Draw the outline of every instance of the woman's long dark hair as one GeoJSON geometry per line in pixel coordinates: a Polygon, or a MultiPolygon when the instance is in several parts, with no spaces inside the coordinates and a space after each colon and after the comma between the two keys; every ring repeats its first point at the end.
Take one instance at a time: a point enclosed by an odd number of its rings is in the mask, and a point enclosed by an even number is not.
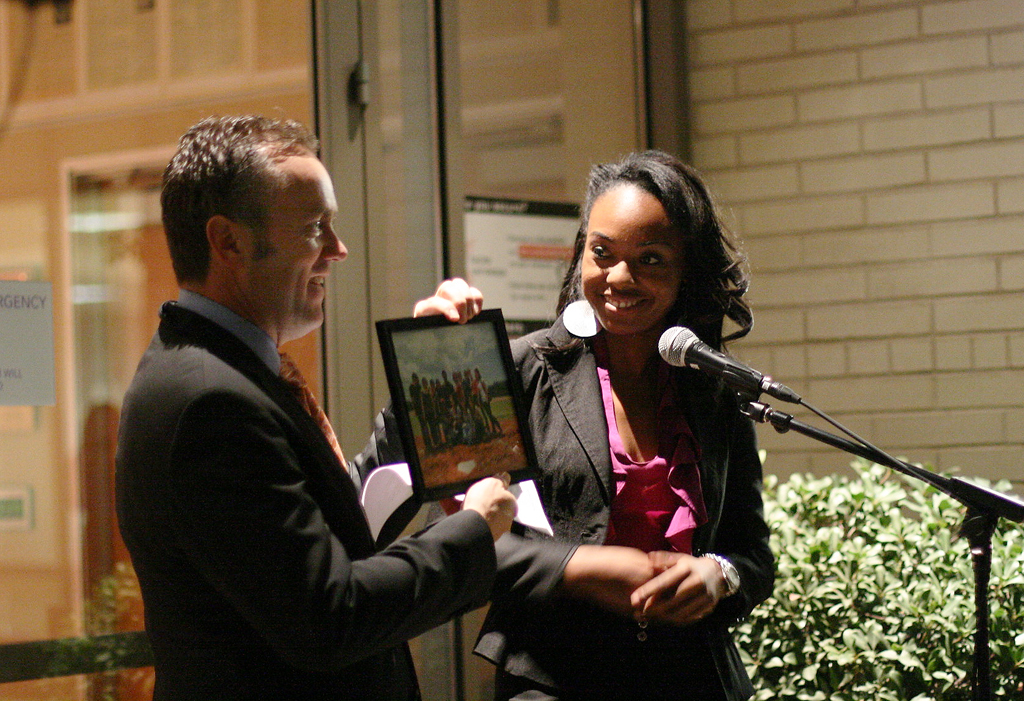
{"type": "Polygon", "coordinates": [[[725,342],[743,337],[751,330],[753,323],[751,310],[743,297],[749,284],[745,258],[730,238],[716,211],[707,188],[696,171],[673,156],[660,151],[649,150],[630,154],[616,163],[596,165],[592,168],[571,263],[566,273],[559,297],[557,311],[560,315],[567,305],[582,298],[581,270],[589,217],[595,201],[604,193],[617,186],[627,184],[636,186],[653,196],[662,204],[670,220],[683,238],[685,269],[675,307],[670,313],[672,324],[689,327],[707,344],[720,349],[725,342]],[[723,323],[727,317],[739,328],[723,338],[723,323]]]}

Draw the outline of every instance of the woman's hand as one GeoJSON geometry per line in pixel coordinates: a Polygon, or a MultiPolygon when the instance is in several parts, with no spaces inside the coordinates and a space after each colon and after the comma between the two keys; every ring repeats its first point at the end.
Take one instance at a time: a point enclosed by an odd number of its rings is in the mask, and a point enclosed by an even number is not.
{"type": "Polygon", "coordinates": [[[604,608],[628,617],[633,613],[630,596],[637,587],[651,579],[656,573],[647,554],[633,547],[580,545],[565,567],[561,588],[562,593],[576,598],[588,600],[604,608]]]}
{"type": "Polygon", "coordinates": [[[720,565],[711,559],[670,552],[651,552],[649,556],[656,575],[649,581],[637,588],[631,596],[634,613],[647,619],[678,625],[689,625],[701,620],[711,613],[726,593],[726,583],[720,565]]]}
{"type": "Polygon", "coordinates": [[[483,295],[479,290],[460,278],[452,278],[441,283],[433,295],[416,303],[413,312],[414,317],[442,314],[449,320],[453,322],[464,323],[475,316],[481,311],[483,304],[483,295]]]}

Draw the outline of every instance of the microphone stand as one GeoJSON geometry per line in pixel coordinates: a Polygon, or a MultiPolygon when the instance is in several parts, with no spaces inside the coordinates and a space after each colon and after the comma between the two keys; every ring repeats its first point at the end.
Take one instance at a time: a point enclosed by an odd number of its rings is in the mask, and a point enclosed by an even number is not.
{"type": "MultiPolygon", "coordinates": [[[[937,474],[893,457],[860,438],[855,442],[797,420],[792,415],[777,411],[748,392],[738,392],[741,412],[759,423],[770,423],[777,432],[784,433],[792,430],[824,443],[891,468],[932,485],[966,507],[967,511],[958,533],[969,542],[975,579],[976,624],[972,676],[972,701],[991,701],[991,664],[989,642],[989,619],[988,590],[991,566],[991,539],[1000,516],[1018,523],[1024,522],[1024,504],[1001,493],[959,479],[937,474]]],[[[827,417],[801,401],[800,403],[830,421],[827,417]]]]}

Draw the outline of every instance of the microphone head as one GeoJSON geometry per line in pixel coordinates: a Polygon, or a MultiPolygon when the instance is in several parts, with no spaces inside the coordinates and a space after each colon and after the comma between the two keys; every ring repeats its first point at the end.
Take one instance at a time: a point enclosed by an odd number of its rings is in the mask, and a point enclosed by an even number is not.
{"type": "Polygon", "coordinates": [[[667,329],[660,337],[658,346],[661,357],[671,365],[681,366],[685,364],[684,354],[687,348],[693,343],[700,340],[693,331],[686,327],[676,326],[667,329]]]}

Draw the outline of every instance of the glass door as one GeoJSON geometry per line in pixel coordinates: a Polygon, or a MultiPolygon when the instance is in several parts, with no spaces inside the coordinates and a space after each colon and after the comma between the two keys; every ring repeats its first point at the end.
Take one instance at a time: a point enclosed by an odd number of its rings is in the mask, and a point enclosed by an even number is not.
{"type": "MultiPolygon", "coordinates": [[[[646,143],[639,0],[530,0],[498,4],[485,0],[371,0],[356,3],[316,2],[318,113],[325,153],[340,199],[353,195],[338,218],[350,256],[336,271],[337,280],[362,275],[366,285],[336,285],[329,303],[325,358],[332,422],[347,427],[346,450],[358,449],[366,438],[365,421],[389,400],[372,326],[374,320],[410,315],[414,301],[430,294],[444,276],[469,274],[464,219],[467,201],[492,200],[550,204],[563,216],[581,199],[590,164],[615,158],[646,143]]],[[[423,636],[413,644],[425,699],[489,699],[490,666],[469,654],[483,615],[479,613],[423,636]]],[[[571,213],[560,231],[570,237],[576,228],[571,213]]],[[[555,297],[540,302],[553,313],[555,297]]],[[[556,257],[542,263],[554,267],[562,262],[556,257]]],[[[518,261],[504,259],[509,269],[518,261]]]]}
{"type": "MultiPolygon", "coordinates": [[[[114,520],[111,473],[121,397],[156,324],[160,302],[177,296],[160,224],[158,199],[160,175],[180,135],[200,118],[213,114],[262,113],[312,123],[310,4],[271,0],[165,1],[91,0],[87,3],[0,3],[0,164],[0,282],[41,285],[52,292],[53,372],[56,401],[39,405],[0,405],[0,700],[150,699],[152,682],[138,590],[114,520]]],[[[318,338],[290,351],[310,379],[322,378],[318,338]]],[[[0,338],[9,339],[23,330],[0,323],[0,338]]],[[[18,370],[0,362],[0,375],[18,370]]]]}
{"type": "MultiPolygon", "coordinates": [[[[512,337],[553,320],[558,291],[577,227],[576,209],[582,199],[590,165],[615,159],[648,143],[645,131],[641,3],[633,0],[535,0],[500,4],[479,0],[445,0],[440,3],[442,118],[441,122],[445,236],[449,274],[462,275],[484,292],[485,306],[501,306],[512,337]]],[[[471,653],[486,611],[480,610],[465,616],[457,633],[462,650],[462,699],[491,699],[493,666],[471,653]]]]}

